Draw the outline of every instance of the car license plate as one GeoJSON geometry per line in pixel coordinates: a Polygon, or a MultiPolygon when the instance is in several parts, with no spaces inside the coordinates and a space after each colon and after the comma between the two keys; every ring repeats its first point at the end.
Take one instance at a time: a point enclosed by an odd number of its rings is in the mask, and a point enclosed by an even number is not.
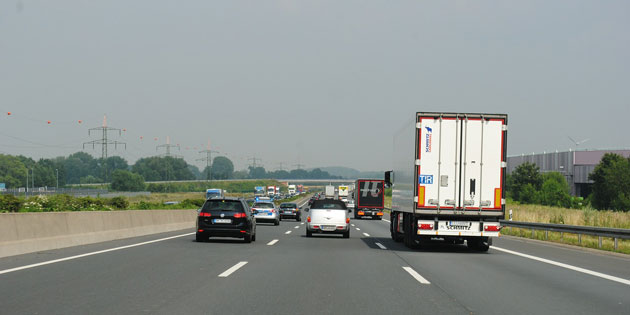
{"type": "Polygon", "coordinates": [[[213,222],[216,223],[230,223],[232,222],[231,219],[214,219],[213,222]]]}
{"type": "Polygon", "coordinates": [[[290,211],[284,211],[284,214],[292,214],[292,212],[290,211]]]}

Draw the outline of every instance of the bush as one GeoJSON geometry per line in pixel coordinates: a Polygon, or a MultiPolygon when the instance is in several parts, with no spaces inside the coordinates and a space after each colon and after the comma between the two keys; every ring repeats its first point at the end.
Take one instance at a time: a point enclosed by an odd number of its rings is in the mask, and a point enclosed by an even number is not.
{"type": "Polygon", "coordinates": [[[117,170],[112,173],[112,178],[111,189],[119,191],[141,191],[145,189],[145,184],[144,179],[141,175],[124,170],[117,170]]]}
{"type": "Polygon", "coordinates": [[[115,197],[108,200],[107,204],[111,206],[116,209],[123,210],[121,209],[126,209],[129,207],[129,203],[126,198],[122,196],[117,196],[119,197],[115,197]]]}
{"type": "Polygon", "coordinates": [[[589,176],[589,179],[593,180],[593,186],[592,203],[595,208],[602,210],[609,209],[626,211],[630,210],[630,158],[625,158],[617,154],[607,153],[602,158],[600,162],[589,176]]]}
{"type": "Polygon", "coordinates": [[[185,208],[198,208],[202,207],[205,201],[204,199],[185,199],[180,203],[180,207],[185,208]]]}
{"type": "Polygon", "coordinates": [[[23,202],[22,201],[22,200],[10,194],[6,194],[8,195],[0,195],[0,210],[5,210],[11,212],[15,212],[19,211],[22,207],[23,202]]]}

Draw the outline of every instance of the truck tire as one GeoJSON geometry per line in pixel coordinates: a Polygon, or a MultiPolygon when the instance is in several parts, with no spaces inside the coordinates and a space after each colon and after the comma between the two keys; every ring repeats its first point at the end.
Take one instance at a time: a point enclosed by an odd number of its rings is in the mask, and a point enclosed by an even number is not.
{"type": "Polygon", "coordinates": [[[468,248],[475,251],[486,252],[489,250],[489,245],[490,247],[491,241],[487,238],[489,237],[478,237],[480,238],[470,239],[467,240],[467,244],[468,248]]]}
{"type": "Polygon", "coordinates": [[[306,233],[306,237],[312,237],[312,232],[307,230],[306,233]]]}
{"type": "Polygon", "coordinates": [[[421,244],[416,234],[416,230],[417,226],[413,223],[414,221],[413,215],[409,213],[405,213],[403,218],[404,232],[404,243],[408,248],[413,249],[417,249],[421,248],[421,244]]]}
{"type": "Polygon", "coordinates": [[[391,237],[393,241],[398,242],[402,242],[403,240],[403,234],[399,233],[396,231],[398,224],[398,215],[397,213],[393,213],[391,214],[390,231],[391,237]]]}
{"type": "Polygon", "coordinates": [[[344,232],[343,234],[343,238],[344,238],[348,239],[350,236],[350,232],[348,231],[349,232],[344,232]]]}

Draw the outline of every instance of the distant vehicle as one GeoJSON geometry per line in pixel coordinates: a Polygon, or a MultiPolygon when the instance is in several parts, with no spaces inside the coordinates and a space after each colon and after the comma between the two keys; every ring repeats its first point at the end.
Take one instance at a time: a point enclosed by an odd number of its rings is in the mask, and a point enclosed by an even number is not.
{"type": "Polygon", "coordinates": [[[299,222],[300,220],[301,222],[301,212],[297,204],[295,203],[282,203],[280,206],[279,210],[281,218],[282,219],[289,218],[294,219],[299,222]]]}
{"type": "Polygon", "coordinates": [[[335,187],[331,185],[327,185],[325,188],[325,198],[334,198],[335,196],[335,187]]]}
{"type": "Polygon", "coordinates": [[[360,179],[356,181],[355,187],[354,201],[356,202],[354,216],[355,219],[360,219],[364,217],[369,217],[373,219],[381,220],[383,215],[384,205],[384,180],[372,179],[360,179]]]}
{"type": "Polygon", "coordinates": [[[331,199],[320,200],[314,201],[310,209],[307,209],[308,214],[306,228],[306,236],[311,237],[313,233],[342,234],[344,238],[349,238],[350,234],[349,226],[350,220],[349,214],[353,210],[348,210],[342,201],[331,199]]]}
{"type": "Polygon", "coordinates": [[[198,214],[196,225],[196,242],[202,242],[207,241],[209,237],[226,237],[243,238],[245,243],[249,243],[256,240],[256,223],[248,205],[243,199],[229,198],[214,198],[207,199],[198,214]]]}
{"type": "Polygon", "coordinates": [[[350,199],[349,201],[348,199],[347,205],[348,209],[355,209],[355,205],[354,200],[350,199]]]}
{"type": "Polygon", "coordinates": [[[461,244],[465,242],[469,248],[480,251],[487,251],[492,243],[492,237],[498,237],[501,227],[499,220],[505,217],[505,192],[507,145],[507,114],[429,113],[419,112],[415,114],[413,121],[401,129],[394,140],[394,171],[385,173],[385,179],[393,184],[390,231],[393,241],[403,241],[408,248],[417,248],[437,239],[450,243],[461,244]]]}
{"type": "Polygon", "coordinates": [[[297,193],[300,194],[304,193],[305,191],[304,186],[302,185],[297,185],[297,193]]]}
{"type": "Polygon", "coordinates": [[[282,195],[280,193],[280,188],[279,186],[275,186],[275,194],[273,195],[278,196],[282,195]]]}
{"type": "Polygon", "coordinates": [[[347,198],[349,195],[349,186],[345,185],[342,185],[338,186],[338,194],[339,198],[347,198]]]}
{"type": "Polygon", "coordinates": [[[277,209],[273,202],[263,201],[254,203],[252,207],[252,211],[257,222],[269,221],[273,222],[275,226],[279,225],[281,219],[277,209]]]}
{"type": "Polygon", "coordinates": [[[270,197],[273,197],[276,193],[276,187],[274,186],[267,186],[267,193],[266,195],[270,197]]]}
{"type": "Polygon", "coordinates": [[[212,188],[206,190],[206,199],[215,198],[224,198],[224,193],[226,192],[222,189],[212,188]]]}
{"type": "Polygon", "coordinates": [[[254,195],[255,197],[266,196],[266,191],[264,186],[256,186],[255,189],[254,195]]]}
{"type": "Polygon", "coordinates": [[[289,195],[295,195],[297,190],[296,185],[288,185],[288,191],[289,195]]]}

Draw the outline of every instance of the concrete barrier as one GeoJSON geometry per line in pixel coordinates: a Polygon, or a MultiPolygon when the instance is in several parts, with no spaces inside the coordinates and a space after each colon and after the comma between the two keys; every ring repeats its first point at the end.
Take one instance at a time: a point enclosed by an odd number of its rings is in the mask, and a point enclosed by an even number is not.
{"type": "Polygon", "coordinates": [[[8,213],[0,214],[0,257],[4,257],[40,251],[87,244],[185,229],[191,229],[191,233],[195,225],[196,210],[127,210],[125,211],[102,211],[68,212],[18,213],[8,213]]]}

